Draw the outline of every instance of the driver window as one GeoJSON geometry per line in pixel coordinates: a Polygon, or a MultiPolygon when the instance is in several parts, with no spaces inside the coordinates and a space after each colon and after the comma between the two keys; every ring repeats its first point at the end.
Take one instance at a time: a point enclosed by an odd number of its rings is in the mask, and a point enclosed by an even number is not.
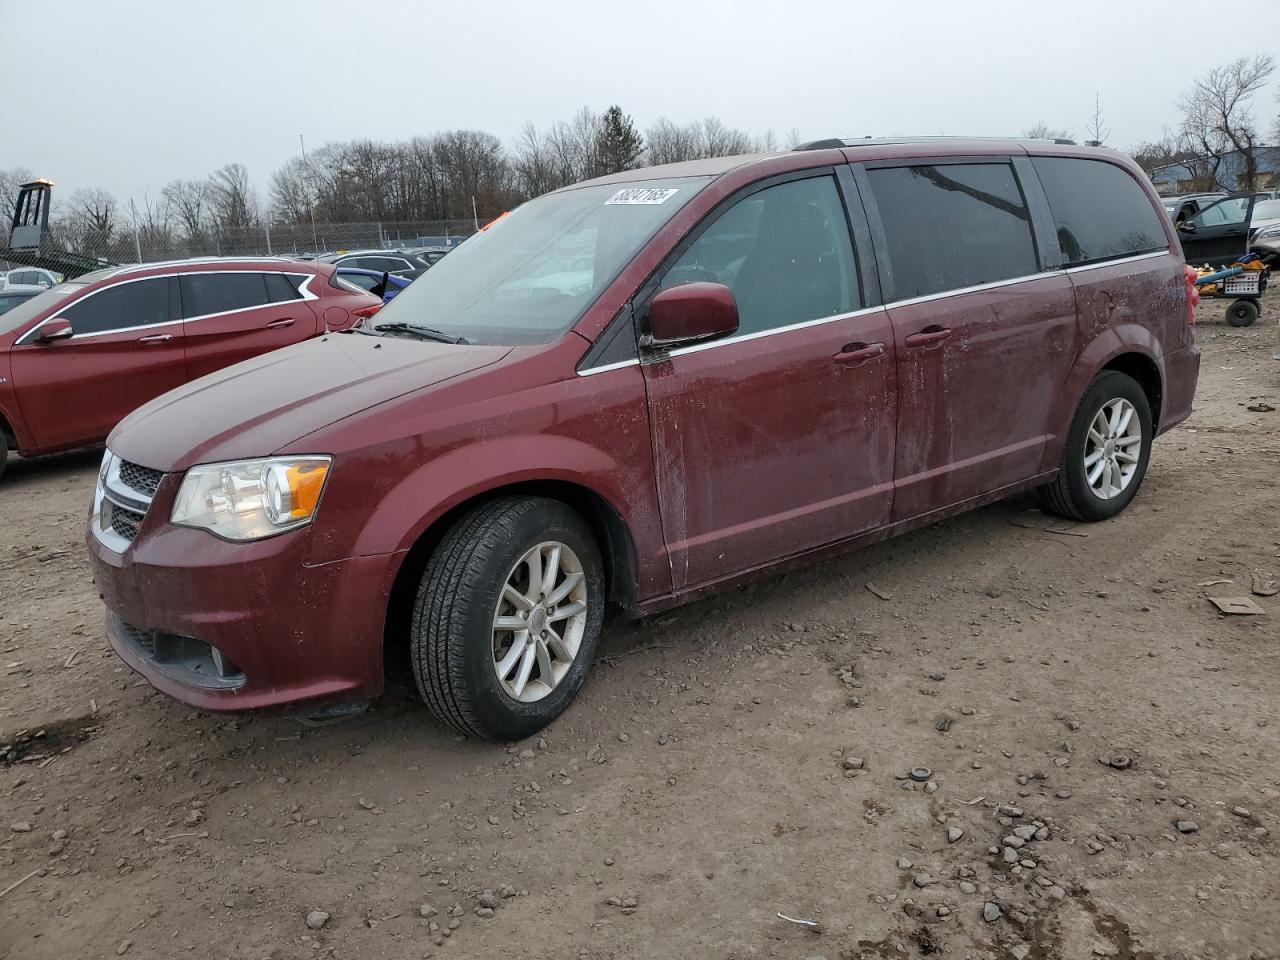
{"type": "Polygon", "coordinates": [[[1218,203],[1201,212],[1193,221],[1202,226],[1218,226],[1245,223],[1248,207],[1248,198],[1232,198],[1218,203]]]}
{"type": "Polygon", "coordinates": [[[758,191],[736,202],[702,233],[663,277],[662,289],[685,283],[707,281],[723,284],[731,289],[739,311],[739,334],[753,333],[853,311],[862,305],[846,214],[833,177],[823,176],[784,183],[758,191]]]}
{"type": "Polygon", "coordinates": [[[101,290],[83,299],[57,315],[69,320],[76,335],[102,333],[170,321],[169,290],[167,277],[124,282],[101,290]]]}

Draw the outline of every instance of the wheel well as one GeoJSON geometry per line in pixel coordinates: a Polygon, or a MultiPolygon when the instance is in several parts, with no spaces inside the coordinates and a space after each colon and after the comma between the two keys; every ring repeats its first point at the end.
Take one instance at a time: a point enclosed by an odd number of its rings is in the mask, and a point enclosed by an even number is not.
{"type": "Polygon", "coordinates": [[[1162,385],[1158,367],[1150,358],[1138,353],[1128,353],[1115,357],[1104,366],[1103,370],[1114,370],[1125,374],[1137,381],[1142,388],[1150,404],[1153,426],[1157,431],[1159,427],[1162,399],[1162,385]]]}
{"type": "Polygon", "coordinates": [[[16,454],[18,445],[16,435],[14,431],[3,412],[0,412],[0,434],[3,434],[7,442],[8,449],[16,454]]]}
{"type": "Polygon", "coordinates": [[[521,495],[558,500],[575,509],[587,522],[601,551],[606,581],[606,596],[611,607],[627,610],[634,606],[637,580],[634,544],[626,525],[610,503],[587,488],[564,481],[533,481],[489,490],[455,506],[431,524],[411,547],[400,566],[390,593],[384,639],[384,667],[388,677],[402,673],[407,664],[408,643],[414,599],[426,565],[439,542],[459,517],[482,503],[504,496],[521,495]]]}

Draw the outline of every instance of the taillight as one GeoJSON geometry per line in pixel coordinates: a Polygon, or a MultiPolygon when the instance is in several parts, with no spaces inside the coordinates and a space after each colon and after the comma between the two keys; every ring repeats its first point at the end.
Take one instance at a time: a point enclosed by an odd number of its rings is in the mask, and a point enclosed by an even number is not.
{"type": "Polygon", "coordinates": [[[375,315],[381,308],[383,304],[381,302],[367,306],[351,310],[353,316],[363,319],[368,319],[375,315]]]}
{"type": "Polygon", "coordinates": [[[1189,265],[1184,265],[1184,277],[1187,288],[1187,323],[1191,326],[1195,326],[1195,315],[1194,310],[1200,299],[1200,294],[1195,282],[1198,276],[1197,271],[1189,265]]]}

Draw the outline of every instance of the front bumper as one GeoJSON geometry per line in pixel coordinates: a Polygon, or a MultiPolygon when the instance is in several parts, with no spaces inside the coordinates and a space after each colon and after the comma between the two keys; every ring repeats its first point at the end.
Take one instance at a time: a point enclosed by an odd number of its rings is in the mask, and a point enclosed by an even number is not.
{"type": "Polygon", "coordinates": [[[364,556],[311,567],[304,562],[309,528],[250,543],[229,543],[201,530],[171,526],[166,519],[173,492],[164,488],[178,478],[166,477],[134,540],[118,551],[89,530],[87,541],[93,578],[108,611],[106,635],[119,657],[163,693],[208,710],[248,710],[332,699],[368,698],[382,691],[385,618],[397,555],[364,556]]]}

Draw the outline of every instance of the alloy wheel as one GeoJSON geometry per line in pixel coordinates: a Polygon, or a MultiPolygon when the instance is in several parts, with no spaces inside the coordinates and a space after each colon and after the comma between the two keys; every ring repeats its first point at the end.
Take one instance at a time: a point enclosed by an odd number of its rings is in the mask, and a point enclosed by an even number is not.
{"type": "Polygon", "coordinates": [[[1084,465],[1086,480],[1092,493],[1100,499],[1108,500],[1118,496],[1126,490],[1137,471],[1143,438],[1141,421],[1133,404],[1124,398],[1115,398],[1103,404],[1091,422],[1085,438],[1084,465]]]}
{"type": "Polygon", "coordinates": [[[581,645],[587,623],[588,595],[582,562],[567,544],[548,540],[533,547],[520,558],[508,574],[493,616],[492,661],[499,683],[510,697],[525,704],[541,700],[552,692],[569,671],[581,645]]]}

